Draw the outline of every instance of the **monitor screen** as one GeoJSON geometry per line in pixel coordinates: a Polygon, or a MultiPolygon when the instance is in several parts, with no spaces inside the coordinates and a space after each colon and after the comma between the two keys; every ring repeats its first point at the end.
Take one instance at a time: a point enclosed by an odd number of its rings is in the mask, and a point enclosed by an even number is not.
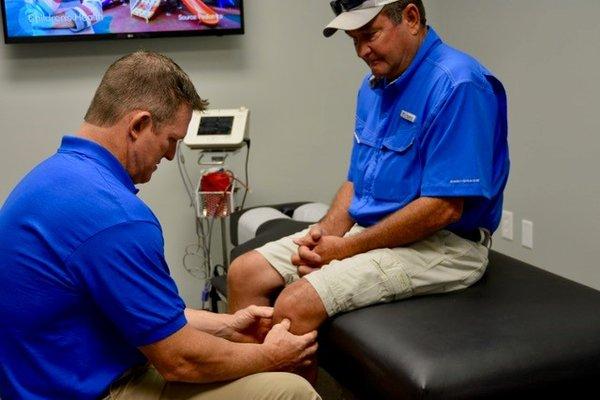
{"type": "Polygon", "coordinates": [[[197,135],[231,135],[234,120],[234,116],[214,117],[205,117],[201,117],[197,135]]]}
{"type": "Polygon", "coordinates": [[[244,30],[243,11],[243,0],[0,0],[2,5],[5,43],[125,38],[172,36],[243,34],[244,30]]]}

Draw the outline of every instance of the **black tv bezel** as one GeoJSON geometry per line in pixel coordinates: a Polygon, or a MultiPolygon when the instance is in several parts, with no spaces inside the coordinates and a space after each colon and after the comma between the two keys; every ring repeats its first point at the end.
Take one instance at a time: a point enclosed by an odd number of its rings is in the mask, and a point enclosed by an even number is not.
{"type": "Polygon", "coordinates": [[[211,29],[161,32],[131,32],[85,35],[60,35],[38,36],[30,36],[8,37],[6,16],[5,11],[5,0],[0,0],[3,26],[4,44],[42,43],[57,42],[79,42],[83,41],[116,40],[139,39],[174,37],[214,36],[239,35],[245,34],[244,0],[240,0],[240,20],[241,24],[240,28],[230,29],[211,29]]]}

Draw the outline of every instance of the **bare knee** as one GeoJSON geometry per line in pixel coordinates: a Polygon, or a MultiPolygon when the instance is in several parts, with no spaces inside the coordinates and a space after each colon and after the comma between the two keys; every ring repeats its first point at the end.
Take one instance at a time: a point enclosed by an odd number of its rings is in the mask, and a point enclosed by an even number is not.
{"type": "Polygon", "coordinates": [[[278,323],[285,318],[289,319],[291,323],[290,331],[295,334],[303,334],[316,329],[326,320],[328,316],[322,301],[316,291],[307,280],[301,279],[285,288],[278,297],[274,307],[274,323],[278,323]]]}
{"type": "Polygon", "coordinates": [[[248,287],[261,288],[265,286],[270,287],[278,287],[283,286],[285,282],[281,276],[268,262],[261,254],[255,251],[250,251],[235,259],[230,266],[228,272],[228,285],[235,287],[248,287]]]}
{"type": "Polygon", "coordinates": [[[229,305],[232,312],[251,304],[266,305],[270,296],[276,291],[283,287],[285,283],[283,279],[261,254],[255,251],[251,251],[235,259],[230,266],[227,274],[229,305]]]}
{"type": "Polygon", "coordinates": [[[227,272],[227,282],[229,288],[233,287],[237,287],[239,284],[244,282],[243,278],[250,272],[250,268],[252,268],[252,263],[248,261],[252,258],[247,256],[250,253],[246,253],[234,259],[230,265],[227,272]]]}

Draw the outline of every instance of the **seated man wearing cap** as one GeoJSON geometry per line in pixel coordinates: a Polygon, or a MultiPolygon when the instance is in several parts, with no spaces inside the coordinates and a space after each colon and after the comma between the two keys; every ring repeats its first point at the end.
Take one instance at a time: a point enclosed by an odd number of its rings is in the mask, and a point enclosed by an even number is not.
{"type": "Polygon", "coordinates": [[[508,177],[507,118],[506,96],[502,84],[475,59],[446,45],[432,28],[427,26],[422,1],[397,0],[379,1],[338,0],[331,3],[337,16],[323,31],[329,37],[341,28],[353,40],[357,55],[371,68],[358,91],[354,140],[347,180],[340,188],[326,216],[310,229],[268,244],[235,260],[229,271],[230,310],[236,311],[250,304],[268,305],[271,297],[283,288],[275,303],[275,321],[289,317],[292,332],[301,333],[315,329],[330,316],[374,304],[399,300],[411,296],[454,291],[466,288],[482,277],[487,267],[491,233],[497,228],[501,216],[503,192],[508,177]]]}

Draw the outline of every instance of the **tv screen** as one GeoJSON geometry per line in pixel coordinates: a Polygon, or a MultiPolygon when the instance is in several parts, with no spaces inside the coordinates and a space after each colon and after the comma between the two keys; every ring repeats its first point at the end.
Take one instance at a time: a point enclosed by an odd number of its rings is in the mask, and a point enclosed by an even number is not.
{"type": "Polygon", "coordinates": [[[2,4],[5,43],[125,38],[173,36],[244,34],[243,0],[0,0],[2,4]]]}

